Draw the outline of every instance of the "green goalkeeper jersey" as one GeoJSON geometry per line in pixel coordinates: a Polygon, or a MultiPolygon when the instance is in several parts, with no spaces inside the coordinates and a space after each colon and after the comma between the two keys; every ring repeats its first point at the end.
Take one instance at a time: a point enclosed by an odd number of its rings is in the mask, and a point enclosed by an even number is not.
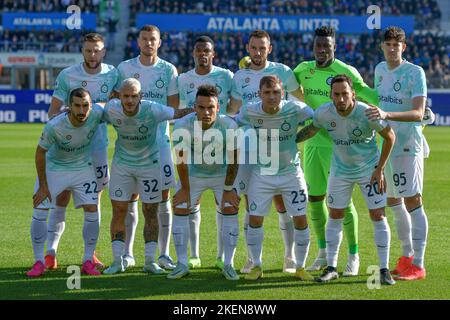
{"type": "MultiPolygon", "coordinates": [[[[344,74],[350,77],[353,82],[353,87],[356,93],[358,99],[373,105],[378,105],[378,96],[376,91],[365,84],[359,72],[353,67],[335,58],[335,61],[325,68],[317,68],[315,60],[302,62],[293,70],[298,83],[303,87],[304,91],[305,103],[315,110],[322,105],[331,101],[330,94],[331,89],[330,86],[332,78],[337,75],[344,74]]],[[[305,146],[322,147],[327,147],[332,148],[332,141],[326,130],[322,129],[313,138],[309,139],[305,142],[305,146]]]]}

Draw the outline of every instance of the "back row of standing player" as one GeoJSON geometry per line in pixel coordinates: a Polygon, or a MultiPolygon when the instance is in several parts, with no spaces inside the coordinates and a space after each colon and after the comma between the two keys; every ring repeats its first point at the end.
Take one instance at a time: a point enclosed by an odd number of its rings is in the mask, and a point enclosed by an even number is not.
{"type": "MultiPolygon", "coordinates": [[[[161,43],[159,29],[154,26],[144,26],[139,33],[138,42],[141,52],[140,56],[122,63],[116,68],[102,63],[105,52],[103,39],[98,35],[88,35],[83,45],[84,63],[63,70],[58,77],[49,115],[55,115],[61,106],[67,103],[68,95],[73,88],[82,87],[89,91],[94,102],[105,102],[114,95],[123,80],[130,77],[138,79],[142,86],[143,98],[178,108],[190,107],[194,105],[196,89],[200,85],[206,83],[215,85],[219,92],[219,104],[222,113],[235,114],[243,104],[258,101],[259,80],[266,75],[276,75],[282,80],[284,91],[305,102],[314,109],[330,101],[329,86],[331,79],[338,74],[346,74],[352,79],[358,99],[377,105],[379,93],[381,97],[380,107],[388,111],[400,110],[402,114],[390,114],[389,120],[402,121],[416,121],[423,113],[426,94],[425,80],[420,68],[403,61],[401,55],[406,46],[404,38],[395,37],[383,43],[386,61],[377,67],[375,81],[378,91],[369,88],[363,81],[357,70],[334,58],[335,34],[331,28],[323,27],[316,30],[314,41],[315,60],[301,63],[293,72],[285,65],[266,60],[272,49],[269,35],[263,31],[255,31],[251,33],[247,47],[250,58],[249,65],[235,74],[213,65],[214,43],[207,37],[201,37],[195,42],[194,51],[195,69],[178,76],[175,66],[157,57],[157,52],[161,43]],[[421,79],[414,88],[411,79],[421,79]],[[393,90],[386,84],[393,83],[393,90]]],[[[403,254],[396,268],[397,273],[414,274],[408,278],[424,278],[423,254],[426,237],[426,218],[421,205],[421,179],[416,178],[424,166],[416,156],[415,165],[406,173],[401,164],[391,174],[394,186],[411,187],[407,192],[401,189],[405,202],[399,195],[390,194],[388,203],[394,211],[399,238],[402,242],[403,254]],[[410,230],[421,230],[417,243],[419,254],[412,257],[414,253],[410,230]],[[413,223],[422,227],[411,227],[410,211],[413,223]]],[[[332,142],[325,130],[321,130],[319,134],[305,143],[304,168],[308,189],[311,219],[319,247],[319,254],[309,270],[319,270],[327,265],[325,228],[328,215],[325,200],[328,174],[331,158],[332,142]]],[[[158,210],[159,232],[158,244],[160,252],[158,263],[162,268],[173,269],[174,265],[169,255],[170,230],[172,221],[169,188],[174,186],[174,179],[167,122],[159,127],[158,143],[160,147],[162,176],[166,187],[158,210]]],[[[48,268],[56,267],[56,252],[59,240],[64,229],[65,213],[70,194],[66,192],[59,195],[50,215],[46,262],[48,268]]],[[[357,218],[356,210],[351,202],[345,211],[344,229],[348,240],[349,256],[344,275],[357,275],[359,268],[357,218]]],[[[285,246],[283,271],[295,272],[294,240],[294,228],[292,220],[287,214],[281,197],[276,195],[274,199],[279,216],[279,222],[285,246]]],[[[93,157],[98,179],[97,184],[99,191],[108,184],[107,141],[106,126],[96,132],[93,157]]],[[[128,206],[124,261],[129,266],[134,265],[133,242],[138,217],[137,196],[133,195],[128,206]]],[[[200,267],[199,242],[200,209],[197,205],[189,216],[190,222],[191,268],[200,267]]],[[[406,163],[412,162],[407,157],[420,153],[416,143],[421,138],[416,135],[407,135],[416,141],[397,142],[398,151],[395,157],[406,163]]],[[[242,193],[246,194],[248,176],[240,174],[238,183],[242,193]]],[[[218,240],[217,266],[223,266],[223,245],[218,240]]],[[[248,273],[254,264],[250,256],[241,272],[248,273]]],[[[248,206],[243,230],[247,236],[249,210],[248,206]]],[[[217,211],[218,234],[221,228],[222,215],[217,211]]],[[[94,253],[93,262],[100,264],[94,253]]],[[[379,117],[386,117],[385,113],[380,112],[379,117]]]]}

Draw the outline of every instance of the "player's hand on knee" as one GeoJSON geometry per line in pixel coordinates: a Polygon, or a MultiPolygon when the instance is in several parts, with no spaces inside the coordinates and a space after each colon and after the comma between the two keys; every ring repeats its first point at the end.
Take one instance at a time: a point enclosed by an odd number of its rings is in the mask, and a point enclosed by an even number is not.
{"type": "Polygon", "coordinates": [[[40,186],[36,193],[33,196],[33,207],[35,208],[41,204],[46,198],[48,198],[50,203],[52,201],[50,191],[49,193],[48,187],[44,186],[40,186]]]}
{"type": "Polygon", "coordinates": [[[184,203],[186,203],[187,208],[190,208],[191,206],[190,195],[190,191],[186,189],[182,188],[181,189],[177,191],[175,195],[173,197],[173,206],[176,207],[184,203]]]}
{"type": "Polygon", "coordinates": [[[230,205],[234,207],[235,209],[239,209],[240,197],[237,195],[236,190],[232,189],[234,190],[228,191],[224,191],[223,194],[221,204],[221,210],[223,211],[225,208],[226,207],[230,205]]]}

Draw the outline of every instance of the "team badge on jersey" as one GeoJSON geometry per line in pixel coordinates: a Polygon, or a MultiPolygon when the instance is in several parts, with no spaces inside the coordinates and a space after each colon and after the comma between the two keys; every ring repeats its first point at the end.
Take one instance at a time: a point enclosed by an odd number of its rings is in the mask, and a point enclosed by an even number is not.
{"type": "Polygon", "coordinates": [[[333,77],[334,76],[329,76],[331,77],[328,77],[326,81],[327,85],[331,85],[331,84],[333,77]]]}
{"type": "Polygon", "coordinates": [[[195,88],[195,84],[194,83],[190,83],[189,87],[190,89],[194,89],[195,88]]]}
{"type": "Polygon", "coordinates": [[[67,138],[65,139],[70,141],[72,138],[72,136],[71,135],[67,135],[66,137],[67,138]]]}
{"type": "Polygon", "coordinates": [[[87,82],[86,81],[82,81],[81,85],[83,86],[81,87],[86,87],[87,86],[87,82]]]}
{"type": "Polygon", "coordinates": [[[315,70],[314,69],[310,69],[310,74],[314,74],[315,70]]]}
{"type": "Polygon", "coordinates": [[[123,194],[123,192],[119,189],[118,188],[115,192],[115,196],[117,197],[121,197],[123,194]]]}
{"type": "Polygon", "coordinates": [[[362,132],[358,127],[356,128],[352,131],[352,134],[356,137],[360,137],[362,134],[362,132]]]}
{"type": "Polygon", "coordinates": [[[332,204],[334,200],[332,196],[330,194],[328,197],[328,203],[331,204],[332,204]]]}
{"type": "Polygon", "coordinates": [[[163,88],[165,84],[163,80],[160,78],[155,82],[156,87],[159,89],[163,88]]]}
{"type": "Polygon", "coordinates": [[[101,88],[101,92],[103,93],[107,93],[109,88],[107,84],[106,83],[102,85],[101,88]]]}
{"type": "Polygon", "coordinates": [[[336,127],[336,122],[332,121],[330,124],[331,127],[334,128],[336,127]]]}
{"type": "Polygon", "coordinates": [[[117,125],[121,125],[122,124],[122,120],[121,119],[117,119],[116,121],[117,125]]]}
{"type": "Polygon", "coordinates": [[[252,202],[251,206],[250,204],[250,208],[253,212],[254,211],[257,209],[257,206],[255,202],[252,202]]]}
{"type": "Polygon", "coordinates": [[[291,129],[291,125],[285,120],[282,125],[281,128],[283,131],[289,131],[291,129]]]}
{"type": "Polygon", "coordinates": [[[247,78],[246,77],[244,81],[246,82],[244,83],[249,83],[250,82],[250,78],[248,77],[247,78]]]}
{"type": "Polygon", "coordinates": [[[135,73],[133,77],[136,79],[139,79],[140,78],[140,74],[139,73],[135,73]]]}
{"type": "Polygon", "coordinates": [[[222,92],[222,88],[218,85],[216,83],[216,88],[219,94],[222,92]]]}
{"type": "Polygon", "coordinates": [[[397,80],[394,84],[393,88],[396,92],[400,91],[401,87],[401,85],[399,81],[397,80]]]}
{"type": "Polygon", "coordinates": [[[144,126],[146,125],[140,125],[142,126],[138,129],[141,134],[144,134],[148,132],[148,127],[144,126]]]}
{"type": "Polygon", "coordinates": [[[257,122],[258,124],[262,125],[263,123],[263,119],[258,119],[257,122]]]}

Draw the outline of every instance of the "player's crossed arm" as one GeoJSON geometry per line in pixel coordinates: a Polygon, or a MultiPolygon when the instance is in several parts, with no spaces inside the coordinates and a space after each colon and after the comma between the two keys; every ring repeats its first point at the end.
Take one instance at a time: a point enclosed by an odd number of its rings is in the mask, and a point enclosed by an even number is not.
{"type": "Polygon", "coordinates": [[[298,132],[297,131],[296,139],[296,143],[299,143],[304,141],[312,137],[318,132],[320,131],[320,128],[315,127],[312,123],[307,126],[303,128],[298,132]]]}

